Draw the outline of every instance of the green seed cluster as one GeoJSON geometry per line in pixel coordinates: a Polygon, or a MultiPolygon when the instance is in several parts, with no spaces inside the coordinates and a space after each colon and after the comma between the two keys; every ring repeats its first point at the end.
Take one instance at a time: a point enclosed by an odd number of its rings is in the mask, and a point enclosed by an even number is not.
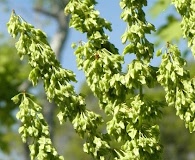
{"type": "Polygon", "coordinates": [[[190,47],[193,54],[195,57],[195,41],[194,37],[195,31],[195,22],[194,24],[195,18],[195,1],[191,0],[172,0],[172,2],[175,6],[177,10],[182,17],[181,28],[183,33],[183,37],[188,39],[188,46],[190,47]]]}
{"type": "MultiPolygon", "coordinates": [[[[120,145],[116,148],[111,148],[100,158],[104,159],[108,155],[117,159],[137,159],[148,158],[151,153],[155,159],[160,156],[161,150],[161,146],[159,143],[159,128],[154,119],[161,115],[160,106],[160,102],[150,101],[144,98],[142,91],[137,95],[128,98],[128,94],[135,94],[135,90],[142,88],[143,85],[153,86],[156,82],[156,68],[149,65],[149,61],[153,56],[153,44],[146,39],[145,34],[149,33],[154,30],[154,26],[146,21],[142,8],[145,2],[129,1],[121,1],[120,4],[123,11],[121,17],[127,24],[127,30],[122,37],[122,43],[131,42],[125,48],[123,54],[134,53],[138,57],[129,64],[127,73],[122,73],[122,64],[124,61],[124,56],[120,55],[114,45],[108,41],[108,36],[104,33],[105,29],[109,29],[107,21],[99,17],[98,11],[96,11],[94,7],[96,2],[92,0],[83,0],[81,1],[71,0],[65,9],[65,12],[72,15],[70,26],[84,33],[86,33],[88,40],[87,42],[81,42],[77,47],[74,43],[73,47],[76,48],[75,54],[77,59],[78,68],[83,70],[86,76],[87,83],[94,94],[99,100],[99,106],[104,110],[107,115],[113,118],[106,123],[106,129],[107,131],[105,135],[111,137],[107,141],[109,145],[111,139],[120,145]],[[89,25],[91,22],[98,25],[89,25]],[[101,24],[99,24],[100,19],[103,20],[101,24]],[[113,154],[108,154],[110,152],[113,154]]],[[[92,143],[86,143],[84,150],[88,153],[93,153],[94,148],[92,143]]],[[[98,147],[98,149],[100,154],[103,147],[98,147]]],[[[98,143],[103,144],[102,140],[100,138],[98,143]]],[[[94,156],[97,158],[96,153],[94,156]]]]}
{"type": "Polygon", "coordinates": [[[39,160],[46,159],[61,160],[65,159],[61,156],[59,156],[57,152],[53,146],[51,141],[49,132],[49,128],[41,112],[42,108],[32,100],[32,96],[28,94],[22,93],[21,93],[12,98],[12,100],[16,103],[20,103],[19,107],[19,111],[16,116],[21,122],[21,127],[20,125],[19,132],[21,135],[22,140],[24,143],[28,143],[30,151],[30,155],[31,159],[41,159],[39,160]]]}
{"type": "Polygon", "coordinates": [[[159,83],[164,87],[166,94],[165,98],[169,106],[174,106],[176,109],[176,115],[177,115],[183,120],[184,120],[186,127],[189,128],[190,132],[191,132],[195,131],[195,105],[194,101],[195,95],[194,91],[195,87],[195,80],[194,78],[190,79],[190,76],[189,71],[185,70],[184,68],[186,64],[185,60],[181,58],[181,56],[180,52],[177,47],[173,45],[169,45],[166,53],[163,55],[161,64],[159,68],[159,74],[157,78],[159,83]]]}
{"type": "MultiPolygon", "coordinates": [[[[109,40],[109,36],[105,34],[105,30],[112,31],[111,24],[103,18],[101,18],[99,13],[95,8],[96,0],[70,0],[65,9],[65,14],[71,14],[70,26],[87,35],[87,42],[80,42],[78,45],[74,44],[72,46],[75,50],[78,68],[82,70],[85,74],[88,85],[94,94],[98,98],[100,108],[106,113],[107,119],[105,120],[99,115],[87,109],[84,97],[75,93],[71,82],[76,82],[75,76],[73,72],[62,68],[60,64],[56,59],[55,55],[48,43],[46,35],[40,30],[35,28],[13,12],[7,25],[9,33],[15,38],[19,38],[16,47],[20,57],[28,56],[28,61],[32,69],[29,75],[29,80],[36,86],[41,79],[43,81],[46,94],[49,101],[54,101],[59,108],[58,118],[61,124],[68,119],[72,124],[76,132],[86,141],[84,145],[84,151],[91,155],[96,159],[105,160],[109,159],[120,160],[155,160],[161,158],[162,147],[159,138],[159,127],[156,121],[162,116],[161,110],[164,105],[161,101],[155,101],[147,97],[144,92],[144,87],[153,87],[157,84],[163,86],[166,93],[166,101],[168,105],[176,107],[176,113],[184,122],[192,133],[195,129],[195,105],[194,100],[195,78],[191,79],[188,71],[184,69],[186,62],[181,57],[180,51],[175,46],[168,43],[159,68],[151,66],[150,62],[153,57],[154,45],[147,40],[146,35],[156,30],[154,26],[146,21],[144,12],[142,8],[147,5],[147,0],[120,0],[120,6],[122,10],[121,19],[128,24],[125,32],[120,39],[125,46],[122,55],[109,40]],[[126,54],[135,54],[136,58],[128,64],[127,72],[122,73],[122,66],[126,54]],[[107,124],[103,131],[99,130],[102,123],[107,124]]],[[[48,127],[41,112],[41,107],[34,102],[28,94],[23,93],[12,98],[16,104],[20,102],[19,111],[16,117],[23,123],[19,130],[24,142],[28,141],[30,143],[31,159],[64,159],[58,155],[50,140],[49,135],[48,127]]],[[[182,24],[182,28],[184,35],[188,40],[193,53],[195,53],[194,44],[194,1],[172,0],[183,19],[182,24]]],[[[162,55],[162,50],[157,50],[157,56],[162,55]]]]}
{"type": "MultiPolygon", "coordinates": [[[[86,109],[84,99],[82,96],[76,94],[73,87],[69,82],[76,82],[75,76],[72,71],[62,68],[60,64],[56,59],[55,55],[48,43],[47,44],[46,36],[43,32],[38,29],[36,29],[31,25],[26,22],[20,17],[13,12],[10,19],[8,23],[8,30],[10,34],[14,37],[20,37],[16,44],[16,48],[21,58],[26,55],[28,57],[29,61],[28,61],[32,69],[29,75],[29,80],[32,80],[33,85],[37,85],[38,81],[41,80],[44,82],[44,86],[47,97],[49,101],[53,101],[59,106],[60,110],[57,116],[61,124],[68,119],[73,123],[74,128],[78,134],[84,138],[84,134],[94,135],[91,133],[97,134],[97,138],[101,135],[96,132],[97,126],[102,123],[102,118],[98,115],[86,109]]],[[[27,113],[22,111],[29,110],[30,104],[24,102],[29,99],[22,98],[18,117],[24,125],[23,127],[19,129],[22,136],[23,140],[28,137],[36,137],[37,131],[33,129],[36,128],[42,130],[45,124],[41,121],[39,126],[33,126],[36,124],[32,123],[30,125],[27,118],[25,118],[27,113]],[[30,135],[23,132],[26,124],[29,124],[30,126],[30,135]]],[[[47,150],[47,148],[42,147],[37,151],[35,152],[32,150],[35,149],[35,144],[30,146],[31,150],[31,155],[36,158],[43,159],[38,156],[42,149],[44,153],[49,152],[54,156],[57,154],[51,151],[53,150],[47,150]]],[[[48,136],[41,133],[39,134],[43,136],[42,138],[47,138],[47,143],[52,143],[48,136]]],[[[37,114],[35,109],[33,114],[37,114]]]]}

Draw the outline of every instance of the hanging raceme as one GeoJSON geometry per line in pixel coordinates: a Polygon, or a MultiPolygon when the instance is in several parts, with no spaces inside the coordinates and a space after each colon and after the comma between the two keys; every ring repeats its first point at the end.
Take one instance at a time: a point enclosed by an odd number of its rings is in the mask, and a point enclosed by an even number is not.
{"type": "MultiPolygon", "coordinates": [[[[60,123],[62,123],[68,119],[73,123],[74,128],[78,134],[82,137],[88,137],[89,143],[90,144],[94,141],[94,137],[97,137],[102,140],[102,146],[97,150],[103,150],[102,152],[107,149],[109,150],[108,145],[105,146],[104,137],[97,131],[96,131],[98,127],[103,121],[101,117],[93,112],[86,110],[85,105],[84,98],[79,95],[75,94],[74,87],[70,83],[70,81],[76,82],[75,76],[72,71],[62,68],[60,64],[56,59],[55,55],[50,47],[47,42],[45,34],[31,25],[26,22],[20,17],[13,12],[10,19],[8,23],[8,30],[10,34],[15,37],[19,36],[19,40],[16,44],[16,48],[21,58],[26,54],[29,58],[29,64],[31,65],[32,69],[29,75],[29,78],[35,86],[41,78],[44,83],[45,92],[49,101],[53,101],[59,106],[60,110],[57,116],[59,119],[60,123]],[[12,25],[13,22],[14,28],[12,25]]],[[[91,150],[89,153],[99,158],[101,154],[101,151],[97,156],[90,148],[87,150],[91,150]]],[[[29,108],[28,104],[25,103],[24,107],[29,108]]],[[[36,158],[41,159],[37,154],[36,158]]],[[[31,154],[34,154],[33,150],[31,150],[31,154]]],[[[22,99],[22,105],[24,99],[22,99]]],[[[24,119],[20,119],[21,121],[24,119]]],[[[97,147],[93,145],[93,147],[97,147]]]]}
{"type": "MultiPolygon", "coordinates": [[[[61,67],[47,41],[46,36],[41,30],[35,28],[13,12],[7,25],[9,33],[15,38],[19,38],[16,44],[16,48],[20,57],[28,56],[30,65],[32,69],[29,75],[29,79],[33,85],[37,85],[42,79],[48,100],[56,103],[60,110],[57,116],[61,124],[68,119],[72,122],[73,127],[80,137],[86,139],[84,146],[84,151],[91,155],[96,159],[105,160],[109,159],[120,160],[152,160],[161,159],[162,147],[160,143],[160,133],[157,121],[162,117],[162,111],[163,105],[161,101],[155,101],[151,98],[147,97],[144,91],[145,87],[154,87],[158,83],[163,86],[166,93],[166,101],[168,105],[176,108],[176,113],[184,122],[192,133],[195,129],[195,107],[194,98],[195,78],[191,79],[188,71],[184,69],[186,62],[181,58],[180,51],[173,45],[168,43],[166,52],[162,54],[162,50],[157,51],[157,55],[162,55],[162,60],[160,67],[153,67],[150,63],[154,53],[154,45],[146,39],[146,34],[151,34],[156,28],[150,23],[146,21],[145,14],[142,8],[147,5],[147,0],[120,0],[120,6],[122,10],[121,18],[127,25],[126,31],[121,38],[122,43],[126,45],[121,55],[117,48],[109,41],[109,37],[105,34],[105,30],[112,31],[111,24],[103,18],[101,18],[99,13],[95,8],[96,0],[70,0],[65,9],[65,14],[71,14],[70,26],[87,35],[87,42],[81,42],[78,46],[73,44],[77,61],[77,65],[85,74],[88,85],[99,101],[99,106],[106,114],[108,118],[106,121],[99,115],[86,109],[84,97],[76,94],[73,87],[69,82],[76,82],[75,76],[73,72],[61,67]],[[126,54],[135,54],[136,58],[129,63],[127,69],[127,73],[122,73],[122,69],[124,60],[126,54]],[[102,133],[98,126],[105,124],[105,129],[102,133]]],[[[28,94],[19,94],[12,99],[16,102],[20,102],[20,110],[16,117],[21,120],[22,124],[19,130],[22,136],[24,142],[30,137],[34,138],[36,143],[32,142],[29,147],[31,151],[31,158],[43,159],[48,156],[61,159],[53,147],[49,138],[48,126],[45,122],[41,113],[41,107],[34,102],[28,94]],[[35,121],[27,121],[27,119],[32,119],[35,121]]],[[[194,2],[173,0],[179,12],[183,17],[182,27],[184,34],[189,40],[189,44],[194,52],[194,40],[193,36],[194,30],[192,23],[194,12],[193,8],[186,8],[190,3],[192,7],[194,2]]]]}
{"type": "MultiPolygon", "coordinates": [[[[142,93],[136,98],[137,96],[131,98],[132,104],[126,104],[126,93],[134,93],[134,90],[139,89],[145,84],[149,86],[156,82],[155,76],[156,69],[148,64],[149,60],[153,57],[153,45],[145,38],[145,34],[149,33],[154,30],[154,26],[147,22],[144,17],[142,6],[146,4],[138,1],[128,6],[123,5],[124,11],[121,16],[128,24],[130,27],[132,22],[133,24],[132,28],[128,27],[129,29],[125,34],[122,41],[126,42],[127,38],[131,43],[129,44],[137,46],[132,50],[137,56],[137,60],[133,61],[129,66],[128,73],[124,74],[121,73],[122,69],[123,58],[108,40],[107,35],[105,35],[103,27],[107,29],[103,22],[100,26],[90,26],[92,30],[86,30],[88,24],[84,23],[79,23],[75,26],[73,25],[77,18],[82,18],[83,22],[87,21],[89,17],[93,17],[94,24],[96,24],[100,18],[92,15],[97,12],[91,6],[95,6],[95,1],[87,1],[71,1],[66,8],[65,11],[72,15],[70,26],[80,31],[87,33],[88,41],[84,45],[79,45],[75,52],[76,58],[77,56],[78,67],[84,71],[89,86],[99,100],[99,105],[108,115],[113,117],[107,124],[107,133],[122,146],[115,150],[118,156],[117,160],[120,157],[128,158],[124,155],[132,155],[131,158],[141,158],[139,154],[143,150],[143,156],[148,154],[147,148],[147,143],[144,145],[140,143],[134,143],[137,147],[136,152],[124,149],[127,144],[126,142],[133,143],[138,139],[142,139],[142,140],[150,134],[154,136],[153,147],[152,152],[159,156],[161,152],[161,148],[159,144],[159,130],[157,125],[150,122],[149,118],[145,121],[145,117],[150,117],[149,115],[155,115],[156,110],[150,110],[155,113],[143,112],[147,107],[149,111],[152,104],[158,111],[160,106],[158,103],[151,103],[148,107],[148,101],[144,102],[142,93]],[[144,129],[143,124],[149,128],[155,128],[155,131],[148,129],[148,133],[144,133],[140,134],[144,129]],[[129,132],[129,137],[126,131],[127,126],[133,130],[129,132]],[[134,16],[128,13],[136,14],[137,19],[129,18],[134,16]],[[87,7],[76,7],[79,5],[81,6],[90,3],[87,7]],[[89,16],[87,10],[93,9],[89,16]],[[94,59],[94,54],[98,55],[98,59],[94,59]],[[130,110],[130,114],[125,114],[130,110]],[[127,20],[123,18],[127,16],[127,20]],[[126,40],[123,39],[126,35],[126,40]],[[140,137],[143,134],[143,137],[140,137]],[[83,12],[83,10],[87,11],[83,12]]],[[[126,2],[121,1],[120,5],[131,3],[130,1],[126,2]]]]}
{"type": "Polygon", "coordinates": [[[183,33],[183,37],[188,39],[188,46],[190,47],[192,52],[195,58],[195,38],[194,40],[195,28],[194,20],[195,14],[195,1],[189,0],[184,0],[186,1],[180,0],[172,0],[172,2],[175,6],[180,15],[182,16],[181,27],[183,33]]]}
{"type": "Polygon", "coordinates": [[[129,40],[129,44],[124,48],[123,54],[132,53],[136,54],[136,59],[131,62],[128,66],[128,70],[125,76],[125,86],[130,89],[137,90],[139,91],[137,96],[131,98],[131,112],[136,111],[133,119],[135,122],[128,124],[128,128],[131,128],[132,132],[131,137],[122,147],[127,150],[126,157],[133,157],[133,159],[159,159],[161,154],[162,149],[159,143],[159,126],[156,124],[155,119],[159,118],[161,113],[160,108],[163,107],[160,103],[147,99],[143,92],[143,88],[145,84],[149,87],[153,87],[156,82],[156,71],[157,69],[149,64],[151,59],[153,58],[153,54],[154,48],[153,44],[148,41],[145,34],[149,34],[153,31],[156,31],[153,25],[146,21],[144,11],[142,10],[143,6],[147,5],[147,1],[141,1],[121,0],[120,5],[123,10],[121,16],[121,18],[127,23],[127,27],[126,31],[122,36],[122,42],[126,44],[129,40]],[[152,139],[147,135],[150,135],[154,138],[152,139]],[[135,148],[129,147],[133,145],[135,148]]]}
{"type": "Polygon", "coordinates": [[[65,159],[61,156],[60,157],[52,144],[50,137],[49,130],[49,128],[41,112],[43,112],[41,110],[42,108],[32,100],[33,96],[25,93],[21,93],[12,98],[12,99],[16,104],[19,103],[19,111],[16,116],[17,119],[21,120],[21,125],[19,129],[19,134],[20,132],[22,140],[24,143],[28,143],[30,151],[30,155],[31,159],[46,159],[61,160],[65,159]]]}
{"type": "Polygon", "coordinates": [[[169,44],[167,50],[167,52],[163,54],[162,60],[161,64],[159,68],[158,82],[163,86],[166,92],[166,100],[169,106],[173,106],[175,107],[177,112],[175,113],[183,120],[184,120],[186,127],[189,128],[190,132],[191,132],[195,131],[195,112],[194,107],[195,105],[194,100],[195,96],[194,89],[194,78],[190,79],[190,76],[189,71],[183,69],[186,64],[185,60],[181,58],[181,56],[180,52],[176,46],[169,44]]]}

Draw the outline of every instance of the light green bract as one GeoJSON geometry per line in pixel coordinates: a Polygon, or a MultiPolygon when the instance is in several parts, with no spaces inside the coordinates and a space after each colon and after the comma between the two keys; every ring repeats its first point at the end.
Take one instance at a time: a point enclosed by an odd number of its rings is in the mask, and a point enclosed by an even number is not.
{"type": "Polygon", "coordinates": [[[21,120],[22,125],[19,129],[19,134],[20,132],[22,140],[24,143],[28,142],[30,151],[30,155],[31,159],[41,159],[39,160],[48,159],[57,160],[61,160],[65,159],[61,156],[59,156],[57,152],[53,146],[50,138],[49,129],[47,124],[41,112],[41,107],[32,100],[32,96],[29,95],[24,93],[20,93],[11,99],[16,103],[20,103],[19,107],[19,111],[16,115],[17,119],[21,120]]]}
{"type": "MultiPolygon", "coordinates": [[[[160,143],[160,133],[157,121],[162,117],[162,110],[165,105],[160,101],[155,101],[145,95],[144,90],[145,87],[154,87],[158,84],[164,87],[166,94],[166,101],[169,107],[176,107],[176,114],[184,121],[186,126],[191,132],[195,131],[195,106],[194,102],[195,96],[194,92],[195,84],[195,78],[191,79],[188,71],[184,69],[186,62],[181,57],[180,51],[175,46],[168,43],[164,54],[161,48],[156,54],[162,57],[162,61],[159,67],[153,67],[150,63],[154,53],[154,45],[146,39],[146,35],[155,31],[155,27],[150,23],[146,21],[145,14],[142,8],[147,5],[147,0],[120,0],[120,6],[122,10],[121,18],[127,25],[125,33],[121,37],[122,43],[126,45],[121,55],[116,47],[109,41],[109,37],[105,34],[105,30],[112,31],[111,25],[106,19],[99,17],[99,13],[95,8],[96,0],[70,0],[65,9],[65,14],[71,14],[70,26],[87,35],[88,42],[82,42],[78,45],[74,44],[72,46],[75,50],[78,68],[82,70],[85,74],[88,85],[99,101],[99,106],[105,113],[108,118],[105,120],[99,115],[86,109],[85,99],[80,95],[76,94],[71,82],[76,82],[75,76],[73,72],[62,68],[60,64],[56,59],[55,55],[48,43],[45,34],[40,30],[35,28],[13,12],[7,25],[8,31],[14,38],[18,37],[19,39],[16,45],[17,50],[20,57],[28,56],[28,61],[32,68],[28,79],[36,86],[41,79],[43,81],[46,94],[49,101],[54,101],[60,110],[57,116],[60,123],[70,120],[75,130],[80,136],[86,140],[84,147],[84,151],[91,155],[96,159],[103,160],[154,160],[161,159],[162,147],[160,143]],[[135,54],[136,58],[129,63],[127,69],[127,73],[122,73],[122,65],[127,54],[135,54]],[[100,127],[104,124],[106,127],[102,133],[100,127]]],[[[41,113],[41,107],[34,102],[28,95],[23,93],[16,96],[13,99],[15,103],[20,102],[20,110],[16,116],[23,123],[19,130],[24,143],[30,138],[34,139],[29,146],[31,153],[31,159],[63,159],[57,153],[53,146],[49,137],[48,127],[41,113]]],[[[191,14],[184,13],[186,6],[194,2],[175,0],[174,2],[180,14],[184,17],[184,21],[192,21],[192,16],[194,13],[193,7],[189,9],[191,14]]],[[[193,25],[189,25],[182,22],[182,27],[184,34],[188,39],[193,52],[194,42],[193,25]]]]}
{"type": "Polygon", "coordinates": [[[176,109],[176,115],[177,115],[183,120],[184,120],[186,127],[189,128],[190,132],[191,132],[195,131],[195,101],[194,103],[195,95],[194,89],[195,87],[195,78],[190,79],[190,76],[188,71],[184,70],[184,66],[186,65],[186,61],[185,60],[181,58],[181,56],[180,52],[176,46],[170,45],[169,45],[166,53],[163,55],[161,64],[158,72],[159,74],[157,78],[159,83],[164,87],[166,93],[165,97],[167,102],[169,106],[174,106],[176,109]]]}
{"type": "MultiPolygon", "coordinates": [[[[124,57],[120,55],[117,49],[108,41],[108,37],[103,30],[110,29],[107,21],[99,17],[97,12],[94,7],[97,2],[88,0],[81,1],[71,0],[65,8],[65,12],[71,14],[72,16],[70,23],[70,27],[73,27],[79,31],[87,34],[88,41],[78,46],[75,52],[77,59],[78,67],[84,71],[89,86],[99,100],[99,106],[104,110],[107,115],[113,118],[107,122],[107,133],[112,141],[114,141],[119,144],[117,148],[111,148],[112,152],[108,152],[100,159],[106,159],[106,156],[112,153],[111,159],[159,159],[162,149],[159,143],[159,128],[155,121],[155,119],[161,115],[160,109],[161,105],[157,102],[148,100],[144,96],[142,89],[143,85],[153,86],[156,81],[155,77],[156,73],[156,69],[148,64],[153,55],[153,44],[146,39],[145,35],[155,30],[153,25],[147,22],[146,22],[144,13],[142,7],[146,5],[146,1],[121,1],[120,4],[123,10],[121,17],[127,24],[127,30],[122,36],[122,43],[130,42],[124,49],[123,55],[130,53],[135,53],[137,58],[129,64],[127,73],[123,74],[122,71],[122,65],[124,57]],[[139,94],[128,98],[128,94],[135,93],[136,89],[140,90],[139,94]],[[92,21],[94,25],[88,24],[92,21]]],[[[92,149],[90,147],[84,150],[89,153],[92,149]]],[[[95,155],[96,158],[99,158],[95,155]]]]}
{"type": "Polygon", "coordinates": [[[183,37],[188,39],[188,46],[190,47],[193,54],[195,57],[195,40],[194,36],[195,32],[195,22],[194,24],[195,18],[195,1],[193,0],[172,0],[172,2],[175,6],[178,12],[182,17],[181,28],[183,33],[183,37]]]}

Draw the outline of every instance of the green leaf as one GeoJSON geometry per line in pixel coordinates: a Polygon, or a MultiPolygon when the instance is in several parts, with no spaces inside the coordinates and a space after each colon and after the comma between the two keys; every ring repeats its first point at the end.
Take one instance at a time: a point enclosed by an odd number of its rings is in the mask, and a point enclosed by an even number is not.
{"type": "Polygon", "coordinates": [[[64,113],[60,111],[57,115],[57,116],[59,120],[60,124],[63,124],[64,120],[64,113]]]}
{"type": "Polygon", "coordinates": [[[152,6],[149,10],[149,12],[153,17],[157,17],[160,13],[165,12],[168,7],[170,6],[171,2],[171,0],[157,0],[152,6]]]}
{"type": "Polygon", "coordinates": [[[72,43],[71,46],[74,50],[77,46],[77,44],[76,43],[72,43]]]}
{"type": "Polygon", "coordinates": [[[158,57],[162,55],[162,49],[158,49],[160,50],[157,50],[156,55],[158,57]]]}
{"type": "Polygon", "coordinates": [[[124,49],[123,53],[124,55],[128,53],[134,53],[134,44],[131,44],[127,45],[124,49]]]}
{"type": "Polygon", "coordinates": [[[16,104],[20,101],[20,97],[19,99],[20,94],[17,95],[12,98],[12,101],[16,104]]]}
{"type": "Polygon", "coordinates": [[[176,18],[173,16],[169,16],[167,19],[168,22],[164,25],[157,31],[157,35],[159,36],[159,39],[157,43],[158,43],[163,40],[165,42],[179,41],[181,39],[182,35],[182,33],[180,25],[180,21],[176,18]]]}
{"type": "Polygon", "coordinates": [[[127,39],[128,41],[128,32],[126,32],[122,35],[121,40],[123,44],[126,43],[127,39]]]}
{"type": "Polygon", "coordinates": [[[31,80],[33,85],[33,86],[37,85],[39,78],[40,75],[39,70],[38,68],[34,68],[30,73],[29,76],[29,80],[31,80]]]}
{"type": "Polygon", "coordinates": [[[190,133],[194,132],[195,130],[195,121],[191,122],[189,122],[189,129],[190,133]]]}
{"type": "Polygon", "coordinates": [[[138,131],[130,124],[128,124],[126,130],[128,134],[131,138],[132,139],[134,139],[138,131]]]}
{"type": "Polygon", "coordinates": [[[24,126],[21,126],[18,131],[20,134],[24,132],[25,129],[24,126]]]}

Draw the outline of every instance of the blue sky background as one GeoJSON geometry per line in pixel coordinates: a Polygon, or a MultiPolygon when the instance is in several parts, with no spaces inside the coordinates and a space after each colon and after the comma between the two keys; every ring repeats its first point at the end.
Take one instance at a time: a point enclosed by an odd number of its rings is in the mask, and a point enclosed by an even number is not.
{"type": "MultiPolygon", "coordinates": [[[[22,17],[28,22],[38,28],[42,29],[47,34],[50,39],[55,32],[57,23],[52,19],[50,21],[46,20],[44,24],[42,22],[45,17],[41,16],[33,11],[33,0],[7,0],[6,3],[0,3],[0,33],[4,33],[3,34],[5,38],[9,37],[7,32],[6,23],[8,22],[12,8],[22,17]]],[[[121,42],[120,37],[125,31],[126,25],[120,18],[121,10],[119,6],[119,1],[109,0],[98,0],[99,3],[96,8],[100,11],[100,15],[105,18],[112,23],[113,32],[107,32],[110,38],[110,41],[116,45],[121,53],[124,47],[121,42]]],[[[71,47],[72,42],[86,41],[86,36],[78,32],[73,29],[70,29],[67,41],[65,46],[63,50],[63,53],[61,61],[63,67],[71,70],[76,73],[78,82],[75,87],[78,92],[81,84],[81,83],[85,81],[84,75],[82,71],[78,71],[75,60],[74,51],[71,47]]],[[[175,10],[171,6],[168,10],[164,10],[158,18],[152,19],[147,13],[146,16],[148,21],[154,24],[158,30],[158,27],[166,22],[166,15],[167,15],[175,10]]],[[[130,55],[125,58],[124,71],[127,67],[127,65],[135,56],[130,55]]],[[[147,12],[151,7],[155,2],[157,0],[148,0],[148,6],[144,8],[147,12]]],[[[152,61],[152,65],[157,66],[160,62],[160,58],[156,58],[152,61]]],[[[155,41],[154,36],[150,35],[149,38],[150,41],[153,42],[155,41]]],[[[182,48],[182,45],[179,47],[182,48]]],[[[3,159],[6,160],[6,158],[3,159]]]]}
{"type": "MultiPolygon", "coordinates": [[[[6,25],[9,19],[11,10],[13,9],[22,17],[28,22],[35,26],[35,27],[40,28],[47,34],[49,38],[55,33],[56,27],[56,22],[52,19],[50,20],[43,16],[41,16],[33,11],[33,0],[9,0],[0,6],[1,13],[0,20],[1,31],[4,31],[5,37],[9,36],[7,32],[6,25]],[[43,19],[44,19],[48,19],[43,24],[43,19]],[[4,11],[7,7],[8,9],[5,13],[4,11]]],[[[100,11],[100,15],[105,18],[112,23],[113,32],[107,32],[110,38],[110,41],[116,45],[121,53],[124,47],[121,42],[120,37],[125,32],[126,25],[120,18],[121,10],[119,6],[119,1],[99,0],[96,8],[100,11]]],[[[85,79],[83,72],[77,70],[75,58],[74,51],[71,47],[72,42],[86,41],[86,36],[78,32],[71,28],[69,32],[68,38],[65,46],[64,47],[61,62],[64,68],[70,69],[76,73],[78,82],[75,86],[78,92],[80,85],[85,79]]],[[[156,29],[161,25],[166,22],[166,15],[174,11],[172,6],[168,10],[163,11],[159,17],[153,20],[147,13],[146,16],[147,20],[155,25],[156,29]]],[[[132,55],[128,55],[125,60],[124,71],[127,67],[127,64],[135,57],[132,55]]],[[[155,2],[156,0],[148,0],[148,6],[144,8],[147,12],[151,7],[155,2]]],[[[161,60],[156,58],[152,61],[152,65],[157,66],[161,60]]],[[[148,37],[150,41],[153,42],[155,41],[152,35],[148,37]]]]}

